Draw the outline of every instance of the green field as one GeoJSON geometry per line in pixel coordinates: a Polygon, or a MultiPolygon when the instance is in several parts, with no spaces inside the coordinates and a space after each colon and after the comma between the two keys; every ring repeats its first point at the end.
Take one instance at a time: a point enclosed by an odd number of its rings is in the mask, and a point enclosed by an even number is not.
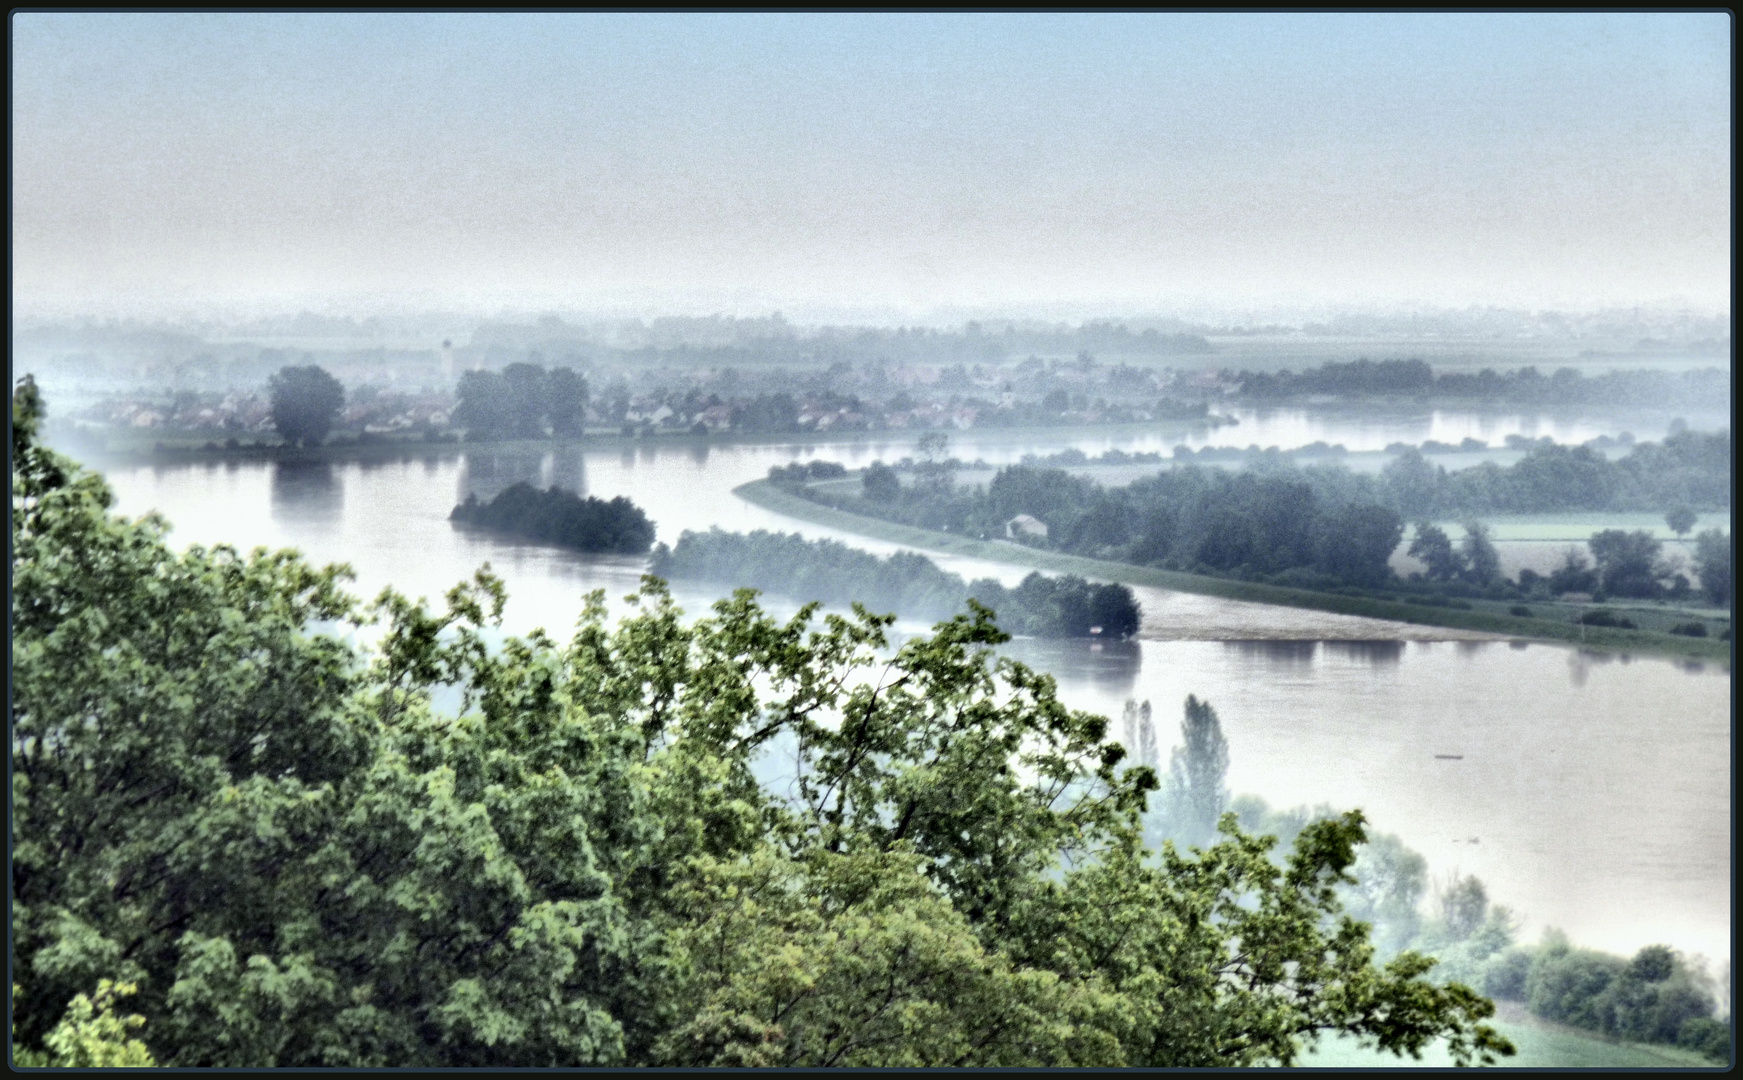
{"type": "MultiPolygon", "coordinates": [[[[786,492],[765,479],[734,488],[734,493],[754,504],[788,516],[908,546],[1104,580],[1238,600],[1490,633],[1508,637],[1558,641],[1611,652],[1668,655],[1730,664],[1731,643],[1710,638],[1688,638],[1650,630],[1630,630],[1581,626],[1561,618],[1517,617],[1507,614],[1508,602],[1474,601],[1472,610],[1441,608],[1364,596],[1351,596],[1198,575],[1088,558],[1032,548],[1001,540],[983,540],[926,530],[834,509],[786,492]]],[[[1576,611],[1574,605],[1558,605],[1576,611]]]]}
{"type": "MultiPolygon", "coordinates": [[[[1498,1063],[1501,1068],[1721,1068],[1698,1053],[1666,1045],[1615,1042],[1585,1031],[1536,1019],[1515,1006],[1493,1021],[1493,1026],[1513,1043],[1519,1053],[1498,1063]]],[[[1420,1061],[1358,1046],[1353,1037],[1325,1037],[1316,1050],[1302,1055],[1298,1065],[1309,1068],[1446,1068],[1454,1065],[1441,1044],[1428,1048],[1420,1061]]]]}

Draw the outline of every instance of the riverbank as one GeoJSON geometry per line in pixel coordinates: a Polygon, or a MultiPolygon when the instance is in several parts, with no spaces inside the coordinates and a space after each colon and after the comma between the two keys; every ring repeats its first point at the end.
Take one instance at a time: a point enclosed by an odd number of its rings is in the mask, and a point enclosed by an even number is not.
{"type": "MultiPolygon", "coordinates": [[[[790,446],[801,454],[818,445],[884,445],[915,442],[925,429],[852,430],[750,434],[679,431],[626,435],[618,431],[596,430],[580,437],[466,442],[457,438],[375,435],[358,440],[350,437],[309,448],[236,439],[235,433],[218,429],[162,433],[147,429],[81,429],[62,425],[45,431],[45,442],[82,460],[100,460],[109,464],[182,464],[266,461],[325,462],[438,459],[464,452],[525,453],[577,448],[587,450],[665,447],[699,450],[745,446],[790,446]]],[[[1124,438],[1181,435],[1212,426],[1201,421],[1183,420],[1091,425],[1040,425],[978,428],[950,432],[980,444],[1029,443],[1041,438],[1124,438]]]]}
{"type": "Polygon", "coordinates": [[[1548,619],[1521,617],[1480,610],[1449,609],[1367,597],[1349,596],[1144,567],[1036,549],[1001,540],[981,540],[926,530],[834,509],[796,496],[763,479],[734,488],[735,495],[761,508],[812,523],[919,548],[1115,582],[1227,599],[1488,634],[1504,638],[1553,641],[1606,652],[1651,654],[1719,662],[1730,668],[1731,642],[1642,631],[1580,625],[1548,619]]]}

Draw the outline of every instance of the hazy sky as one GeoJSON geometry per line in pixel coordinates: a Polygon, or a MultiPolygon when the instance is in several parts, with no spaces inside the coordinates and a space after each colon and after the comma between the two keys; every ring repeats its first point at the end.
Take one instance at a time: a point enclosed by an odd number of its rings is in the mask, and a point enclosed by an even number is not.
{"type": "Polygon", "coordinates": [[[1409,302],[1527,306],[1675,301],[1729,310],[1730,19],[1723,15],[913,15],[43,14],[13,15],[14,284],[18,307],[132,307],[160,302],[370,305],[375,302],[587,307],[620,304],[700,311],[957,305],[1018,312],[1027,304],[1078,304],[1145,313],[1204,303],[1409,302]]]}

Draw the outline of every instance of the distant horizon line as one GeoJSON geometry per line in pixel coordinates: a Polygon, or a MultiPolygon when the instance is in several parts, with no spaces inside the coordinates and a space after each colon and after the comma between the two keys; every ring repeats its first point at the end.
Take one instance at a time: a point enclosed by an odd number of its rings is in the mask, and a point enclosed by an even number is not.
{"type": "Polygon", "coordinates": [[[310,297],[306,300],[178,302],[13,302],[13,320],[34,323],[243,324],[311,317],[322,320],[359,322],[406,319],[454,319],[479,322],[552,319],[616,323],[667,319],[736,322],[783,321],[796,329],[850,326],[960,328],[975,322],[1037,326],[1121,322],[1170,322],[1222,328],[1301,327],[1312,323],[1353,318],[1442,318],[1487,314],[1538,319],[1560,317],[1586,319],[1629,316],[1730,322],[1731,309],[1676,299],[1558,304],[1351,299],[1345,301],[1253,303],[1184,302],[1168,306],[1067,301],[1008,305],[940,304],[924,306],[765,301],[733,304],[682,302],[504,302],[310,297]]]}

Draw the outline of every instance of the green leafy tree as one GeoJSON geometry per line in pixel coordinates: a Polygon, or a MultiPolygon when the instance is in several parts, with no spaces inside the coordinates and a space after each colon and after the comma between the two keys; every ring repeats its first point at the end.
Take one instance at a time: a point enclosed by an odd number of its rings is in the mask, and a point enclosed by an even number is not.
{"type": "Polygon", "coordinates": [[[15,395],[12,869],[16,1044],[27,1053],[61,1053],[54,1032],[102,1017],[75,1004],[104,978],[135,985],[149,1055],[168,1067],[506,1067],[706,1063],[1234,1065],[1291,1063],[1322,1031],[1346,1032],[1402,1055],[1443,1039],[1459,1061],[1488,1060],[1511,1049],[1484,1022],[1493,1006],[1464,986],[1428,982],[1432,961],[1410,953],[1376,965],[1367,929],[1340,908],[1366,830],[1359,813],[1305,827],[1284,867],[1226,816],[1219,842],[1193,858],[1145,852],[1138,835],[1153,770],[1123,767],[1104,718],[1064,707],[1053,680],[993,652],[1007,638],[979,607],[892,651],[885,616],[769,618],[746,589],[691,623],[657,579],[644,579],[636,613],[608,630],[603,593],[593,593],[567,645],[540,633],[490,642],[505,596],[487,567],[436,610],[387,591],[365,606],[343,593],[344,567],[311,568],[293,553],[166,547],[161,521],[115,518],[101,480],[36,445],[34,386],[15,395]],[[312,627],[376,628],[368,652],[312,627]],[[770,757],[793,763],[777,790],[758,779],[770,757]]]}
{"type": "Polygon", "coordinates": [[[921,435],[915,446],[920,458],[915,467],[916,485],[924,492],[934,497],[948,495],[954,487],[956,463],[948,457],[949,434],[941,431],[929,431],[921,435]]]}
{"type": "Polygon", "coordinates": [[[866,499],[884,503],[895,502],[901,495],[901,486],[899,478],[894,470],[882,462],[873,462],[865,471],[862,477],[863,494],[866,499]]]}
{"type": "Polygon", "coordinates": [[[1494,584],[1502,579],[1499,555],[1490,537],[1492,532],[1487,525],[1480,522],[1469,522],[1464,526],[1465,534],[1461,542],[1460,554],[1463,565],[1462,576],[1474,584],[1485,586],[1494,584]]]}
{"type": "Polygon", "coordinates": [[[562,367],[551,370],[545,380],[545,406],[553,435],[560,437],[574,437],[583,433],[586,408],[590,397],[587,382],[570,368],[562,367]]]}
{"type": "Polygon", "coordinates": [[[1693,530],[1698,518],[1694,510],[1685,505],[1672,508],[1665,516],[1666,525],[1680,538],[1693,530]]]}
{"type": "Polygon", "coordinates": [[[479,441],[510,437],[516,424],[516,404],[507,381],[500,372],[477,370],[462,373],[457,386],[457,403],[452,415],[452,422],[466,431],[469,440],[479,441]]]}
{"type": "Polygon", "coordinates": [[[502,378],[507,398],[507,437],[521,439],[536,439],[545,436],[545,418],[548,411],[547,376],[541,365],[522,362],[507,365],[503,370],[502,378]]]}
{"type": "Polygon", "coordinates": [[[1403,521],[1393,509],[1372,504],[1351,504],[1328,512],[1320,521],[1316,565],[1325,571],[1343,580],[1358,584],[1379,585],[1391,577],[1389,559],[1400,543],[1404,530],[1403,521]]]}
{"type": "Polygon", "coordinates": [[[1404,515],[1419,516],[1434,512],[1442,498],[1441,493],[1448,479],[1444,467],[1430,464],[1416,448],[1409,448],[1381,469],[1380,482],[1395,507],[1404,515]]]}
{"type": "Polygon", "coordinates": [[[1701,583],[1702,591],[1710,602],[1717,606],[1730,606],[1733,601],[1733,557],[1730,537],[1723,530],[1709,529],[1698,535],[1696,541],[1695,567],[1701,583]]]}
{"type": "Polygon", "coordinates": [[[289,444],[306,446],[318,445],[331,429],[345,400],[344,387],[320,366],[311,365],[304,367],[284,367],[269,379],[270,411],[274,427],[289,444]]]}
{"type": "MultiPolygon", "coordinates": [[[[29,1068],[49,1067],[91,1069],[150,1067],[157,1064],[146,1045],[132,1036],[147,1023],[145,1018],[136,1014],[117,1016],[115,1009],[118,999],[137,993],[136,985],[105,980],[100,982],[94,996],[76,995],[69,1004],[65,1015],[44,1039],[46,1050],[16,1049],[15,1064],[29,1068]]],[[[15,1009],[21,988],[14,983],[13,998],[15,1009]]],[[[16,1039],[16,1022],[12,1031],[16,1039]]]]}
{"type": "Polygon", "coordinates": [[[1416,523],[1413,540],[1406,553],[1425,564],[1425,576],[1431,580],[1442,581],[1455,580],[1464,573],[1465,562],[1445,532],[1429,522],[1423,521],[1416,523]]]}
{"type": "Polygon", "coordinates": [[[1664,591],[1659,579],[1666,576],[1666,568],[1660,565],[1659,558],[1663,544],[1646,530],[1629,531],[1610,529],[1595,533],[1588,542],[1600,580],[1600,586],[1608,594],[1627,597],[1654,597],[1664,591]]]}
{"type": "Polygon", "coordinates": [[[1222,733],[1216,711],[1208,704],[1188,695],[1181,727],[1182,744],[1172,750],[1163,802],[1171,833],[1193,844],[1207,843],[1215,838],[1218,822],[1229,802],[1225,782],[1229,763],[1227,742],[1222,733]]]}

